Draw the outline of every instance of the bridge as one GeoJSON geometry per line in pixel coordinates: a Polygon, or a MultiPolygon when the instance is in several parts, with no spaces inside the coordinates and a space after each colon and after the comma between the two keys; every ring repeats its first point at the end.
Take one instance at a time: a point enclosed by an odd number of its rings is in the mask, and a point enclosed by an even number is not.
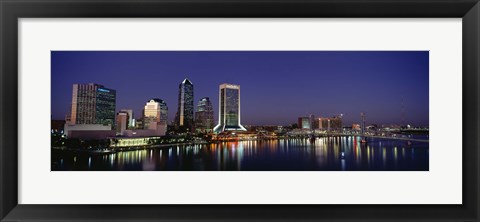
{"type": "MultiPolygon", "coordinates": [[[[369,135],[351,134],[326,134],[325,137],[334,136],[352,136],[368,138],[378,138],[382,139],[399,140],[405,141],[420,142],[427,142],[428,144],[429,140],[427,139],[419,139],[404,137],[399,137],[383,136],[369,135]]],[[[317,137],[323,137],[321,136],[314,136],[317,137]]]]}
{"type": "Polygon", "coordinates": [[[427,139],[417,139],[405,137],[393,137],[379,136],[363,135],[365,136],[357,135],[361,137],[372,138],[379,138],[384,139],[401,140],[405,141],[420,142],[427,142],[428,144],[429,140],[427,139]]]}
{"type": "Polygon", "coordinates": [[[330,133],[328,134],[304,134],[302,135],[298,134],[296,135],[305,136],[312,136],[316,138],[317,137],[324,137],[343,136],[351,136],[367,138],[376,138],[383,139],[398,140],[416,142],[424,142],[428,143],[430,141],[427,139],[420,139],[404,137],[383,136],[373,135],[350,134],[338,133],[330,133]]]}

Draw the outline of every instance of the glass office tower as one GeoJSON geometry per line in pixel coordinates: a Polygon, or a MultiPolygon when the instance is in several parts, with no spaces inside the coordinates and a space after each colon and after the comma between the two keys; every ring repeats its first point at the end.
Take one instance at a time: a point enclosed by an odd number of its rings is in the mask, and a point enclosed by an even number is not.
{"type": "Polygon", "coordinates": [[[226,131],[247,131],[241,124],[240,119],[241,121],[240,108],[240,86],[232,84],[221,84],[219,94],[219,121],[218,125],[214,128],[214,132],[218,133],[226,131]]]}
{"type": "Polygon", "coordinates": [[[73,124],[95,124],[110,125],[113,127],[115,123],[116,95],[116,90],[105,88],[103,85],[91,83],[89,84],[75,84],[73,85],[71,114],[69,122],[73,124]]]}
{"type": "Polygon", "coordinates": [[[197,106],[197,110],[195,114],[195,130],[198,132],[212,132],[214,125],[214,117],[213,106],[211,102],[208,97],[203,97],[205,98],[200,99],[197,106]]]}
{"type": "Polygon", "coordinates": [[[178,110],[175,117],[175,126],[185,128],[192,132],[193,127],[194,119],[194,87],[191,81],[185,78],[184,80],[179,86],[178,106],[178,110]]]}

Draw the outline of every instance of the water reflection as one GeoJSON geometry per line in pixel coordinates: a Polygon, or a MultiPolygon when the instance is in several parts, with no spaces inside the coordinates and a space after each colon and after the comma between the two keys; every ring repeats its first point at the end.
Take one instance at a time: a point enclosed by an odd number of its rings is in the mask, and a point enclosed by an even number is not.
{"type": "Polygon", "coordinates": [[[354,171],[358,170],[367,171],[397,170],[401,171],[408,170],[428,170],[429,162],[428,155],[429,143],[415,142],[408,144],[404,141],[379,139],[371,139],[366,143],[360,143],[361,139],[356,137],[326,137],[313,140],[305,139],[288,139],[253,141],[230,142],[202,145],[179,146],[150,149],[123,151],[112,154],[80,154],[63,151],[52,151],[52,170],[137,170],[229,170],[268,171],[279,170],[283,171],[298,170],[319,170],[336,171],[341,170],[354,171]]]}

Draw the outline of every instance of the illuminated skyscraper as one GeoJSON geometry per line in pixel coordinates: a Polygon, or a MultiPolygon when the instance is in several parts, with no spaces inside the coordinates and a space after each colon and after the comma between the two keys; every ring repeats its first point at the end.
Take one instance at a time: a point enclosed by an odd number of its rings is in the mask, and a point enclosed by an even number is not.
{"type": "Polygon", "coordinates": [[[185,128],[190,131],[193,129],[194,117],[194,87],[191,81],[186,78],[179,86],[178,106],[178,110],[175,117],[175,125],[178,127],[185,128]]]}
{"type": "Polygon", "coordinates": [[[221,84],[219,92],[219,121],[218,125],[214,128],[214,132],[218,133],[226,131],[247,131],[241,124],[240,98],[240,86],[231,84],[221,84]]]}
{"type": "Polygon", "coordinates": [[[214,125],[214,117],[213,106],[210,100],[209,101],[209,97],[205,97],[205,98],[200,99],[197,106],[197,110],[195,114],[195,127],[196,131],[201,132],[212,132],[214,125]]]}
{"type": "Polygon", "coordinates": [[[115,123],[116,95],[116,90],[106,88],[102,85],[91,83],[89,84],[75,84],[73,85],[71,114],[69,124],[95,124],[110,125],[113,127],[115,123]]]}
{"type": "Polygon", "coordinates": [[[161,126],[166,128],[167,124],[168,112],[168,107],[165,101],[161,99],[157,98],[156,98],[149,100],[146,104],[144,108],[143,119],[143,128],[146,129],[152,129],[157,125],[161,125],[161,126]]]}

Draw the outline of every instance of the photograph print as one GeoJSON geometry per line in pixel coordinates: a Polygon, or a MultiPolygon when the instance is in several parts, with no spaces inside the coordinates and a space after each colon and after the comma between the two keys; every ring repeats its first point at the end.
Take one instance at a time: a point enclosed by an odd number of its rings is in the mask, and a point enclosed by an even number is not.
{"type": "Polygon", "coordinates": [[[51,51],[51,171],[429,171],[429,51],[51,51]]]}

